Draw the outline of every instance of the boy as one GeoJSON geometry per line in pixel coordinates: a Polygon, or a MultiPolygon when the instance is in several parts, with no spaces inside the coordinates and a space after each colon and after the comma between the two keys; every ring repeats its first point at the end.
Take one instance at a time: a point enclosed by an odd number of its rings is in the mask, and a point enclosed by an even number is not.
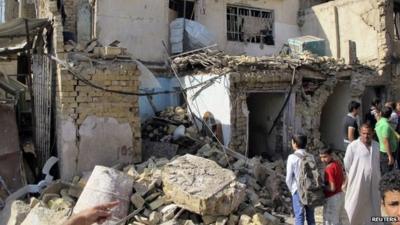
{"type": "Polygon", "coordinates": [[[394,219],[396,218],[397,221],[392,221],[392,223],[390,224],[396,225],[400,225],[400,171],[398,170],[393,170],[393,171],[386,173],[382,178],[379,185],[380,185],[381,199],[382,197],[381,203],[387,215],[388,216],[394,219]]]}
{"type": "Polygon", "coordinates": [[[343,168],[339,162],[333,159],[331,149],[320,149],[319,153],[321,161],[326,165],[324,172],[325,182],[325,191],[324,191],[326,199],[323,209],[323,215],[324,225],[336,225],[340,224],[340,213],[344,205],[344,195],[341,188],[344,180],[343,168]]]}
{"type": "MultiPolygon", "coordinates": [[[[287,161],[286,179],[286,183],[292,195],[292,201],[295,218],[295,225],[304,225],[304,219],[306,215],[307,225],[315,225],[314,208],[308,206],[304,206],[301,202],[299,195],[297,191],[297,184],[299,180],[300,166],[301,159],[294,154],[290,154],[287,161]]],[[[292,141],[292,147],[294,151],[297,154],[304,156],[306,152],[307,136],[298,134],[293,136],[292,141]]]]}

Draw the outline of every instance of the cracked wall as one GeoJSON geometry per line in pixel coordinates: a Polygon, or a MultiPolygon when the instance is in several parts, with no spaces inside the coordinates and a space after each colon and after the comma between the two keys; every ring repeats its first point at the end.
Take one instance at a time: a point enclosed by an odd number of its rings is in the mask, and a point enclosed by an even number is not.
{"type": "MultiPolygon", "coordinates": [[[[138,96],[117,94],[96,89],[78,80],[68,70],[61,70],[57,87],[57,121],[58,127],[57,131],[58,155],[60,159],[60,170],[62,179],[71,179],[74,175],[78,175],[82,172],[91,170],[96,165],[112,166],[118,163],[140,162],[141,158],[141,140],[138,96]]],[[[139,83],[139,72],[134,62],[122,62],[118,61],[103,61],[99,64],[91,66],[90,62],[81,62],[74,68],[76,72],[95,84],[109,89],[118,91],[137,92],[139,83]]]]}
{"type": "MultiPolygon", "coordinates": [[[[282,121],[287,124],[278,129],[276,134],[282,136],[283,146],[283,156],[287,155],[290,151],[290,139],[292,135],[297,132],[304,133],[309,138],[308,145],[308,150],[315,151],[327,145],[321,141],[321,134],[320,130],[322,110],[328,99],[332,94],[339,80],[339,79],[350,80],[351,89],[350,94],[352,100],[360,101],[368,81],[372,76],[361,74],[355,71],[348,73],[345,77],[337,76],[329,76],[325,78],[312,80],[306,78],[309,71],[300,69],[296,73],[295,83],[292,94],[294,101],[288,103],[286,113],[283,117],[282,121]],[[310,81],[312,84],[310,89],[310,81]]],[[[247,72],[231,74],[230,98],[231,106],[231,130],[232,134],[230,146],[233,150],[243,153],[247,152],[248,138],[248,119],[246,113],[247,108],[246,101],[249,92],[275,92],[286,94],[292,78],[292,70],[287,69],[285,70],[275,70],[251,73],[247,72]]]]}
{"type": "Polygon", "coordinates": [[[362,0],[358,1],[350,0],[343,0],[339,1],[333,1],[323,4],[318,5],[300,12],[300,28],[303,35],[314,35],[326,39],[326,47],[328,55],[339,58],[345,58],[349,55],[348,48],[349,41],[353,41],[356,45],[356,51],[357,57],[360,63],[372,66],[376,66],[380,75],[390,72],[390,60],[391,48],[390,29],[391,26],[388,18],[392,17],[390,11],[391,5],[390,1],[384,0],[362,0]]]}

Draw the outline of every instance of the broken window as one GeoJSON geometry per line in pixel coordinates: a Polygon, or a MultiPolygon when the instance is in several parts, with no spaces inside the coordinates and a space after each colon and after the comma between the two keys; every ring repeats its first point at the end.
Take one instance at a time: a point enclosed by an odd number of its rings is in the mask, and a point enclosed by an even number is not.
{"type": "Polygon", "coordinates": [[[185,0],[187,1],[181,0],[170,0],[169,3],[169,8],[177,12],[177,16],[178,18],[182,18],[184,17],[187,19],[191,19],[191,21],[194,17],[194,1],[185,0]]]}
{"type": "Polygon", "coordinates": [[[400,40],[400,4],[398,3],[394,3],[394,26],[395,40],[400,40]]]}
{"type": "Polygon", "coordinates": [[[235,6],[229,5],[227,8],[227,39],[231,41],[235,41],[257,43],[261,43],[269,45],[274,45],[273,28],[273,10],[267,10],[251,8],[239,6],[235,6]]]}

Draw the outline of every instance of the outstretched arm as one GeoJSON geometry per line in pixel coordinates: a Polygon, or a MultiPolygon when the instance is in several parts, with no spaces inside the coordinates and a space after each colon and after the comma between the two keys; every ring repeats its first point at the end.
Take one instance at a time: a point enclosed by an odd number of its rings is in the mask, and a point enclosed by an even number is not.
{"type": "Polygon", "coordinates": [[[98,223],[100,224],[107,220],[111,215],[110,209],[118,205],[120,203],[117,201],[113,202],[112,202],[99,205],[85,210],[75,215],[74,215],[63,224],[64,225],[90,225],[94,223],[98,223]]]}

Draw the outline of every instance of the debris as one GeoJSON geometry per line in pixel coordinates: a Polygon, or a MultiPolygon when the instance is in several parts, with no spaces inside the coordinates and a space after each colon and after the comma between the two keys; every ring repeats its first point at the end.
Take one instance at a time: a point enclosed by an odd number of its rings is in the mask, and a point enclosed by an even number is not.
{"type": "Polygon", "coordinates": [[[10,212],[5,214],[8,215],[9,215],[8,222],[7,220],[5,221],[0,219],[1,224],[12,225],[20,225],[24,220],[29,213],[31,209],[29,205],[23,202],[24,201],[17,200],[12,203],[10,212]]]}
{"type": "Polygon", "coordinates": [[[68,210],[57,211],[49,209],[38,204],[38,205],[33,208],[29,213],[21,225],[48,225],[61,224],[67,219],[68,211],[68,210]]]}
{"type": "MultiPolygon", "coordinates": [[[[76,204],[74,209],[74,213],[77,213],[87,208],[96,206],[97,205],[103,203],[119,200],[120,204],[113,210],[113,217],[119,219],[123,218],[128,214],[129,202],[129,197],[131,196],[133,184],[133,179],[129,176],[119,171],[109,168],[101,166],[96,166],[93,171],[83,191],[76,204]]],[[[111,222],[107,221],[103,224],[111,224],[111,222]]]]}
{"type": "Polygon", "coordinates": [[[236,177],[232,171],[222,168],[212,161],[199,157],[188,154],[178,158],[165,166],[163,170],[163,189],[165,194],[175,203],[192,212],[195,212],[201,215],[228,215],[237,208],[244,199],[245,193],[245,185],[236,181],[236,177]]]}
{"type": "Polygon", "coordinates": [[[145,200],[138,194],[133,194],[130,199],[132,204],[137,208],[135,209],[139,209],[139,208],[143,207],[143,206],[145,202],[145,200]]]}
{"type": "Polygon", "coordinates": [[[165,201],[164,197],[158,197],[157,199],[149,204],[150,209],[153,210],[157,209],[163,205],[164,205],[165,201]]]}

